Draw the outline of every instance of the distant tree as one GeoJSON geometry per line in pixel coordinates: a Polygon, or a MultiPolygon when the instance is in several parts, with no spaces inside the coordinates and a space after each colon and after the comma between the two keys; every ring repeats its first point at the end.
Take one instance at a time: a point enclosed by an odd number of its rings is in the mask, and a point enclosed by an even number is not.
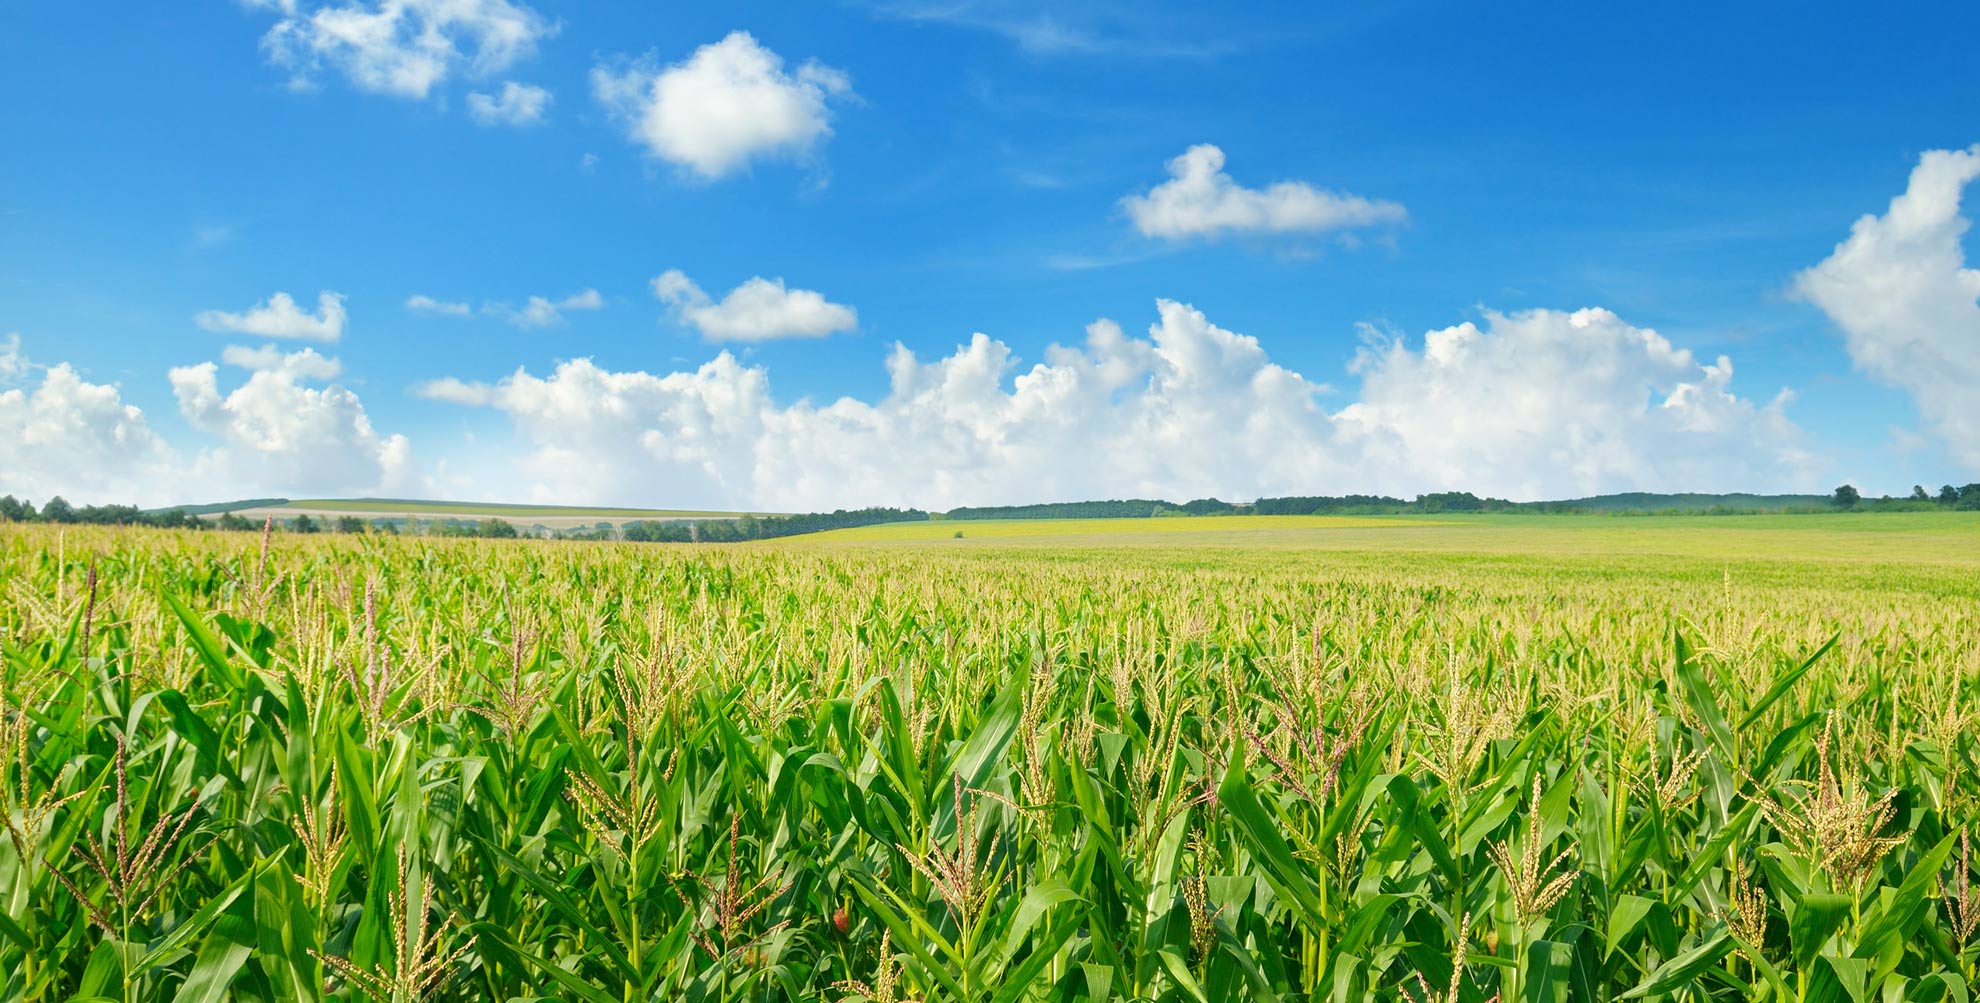
{"type": "Polygon", "coordinates": [[[494,518],[481,520],[477,528],[476,535],[486,538],[515,538],[519,535],[515,526],[506,520],[494,518]]]}
{"type": "Polygon", "coordinates": [[[100,525],[124,525],[143,524],[147,521],[139,509],[131,505],[89,505],[75,510],[75,520],[84,523],[100,525]]]}
{"type": "Polygon", "coordinates": [[[739,531],[739,520],[702,520],[695,524],[697,542],[712,543],[724,543],[737,542],[746,538],[739,531]]]}
{"type": "Polygon", "coordinates": [[[233,512],[225,512],[219,518],[216,524],[217,528],[224,531],[251,531],[259,528],[254,522],[233,512]]]}
{"type": "Polygon", "coordinates": [[[345,534],[363,534],[366,529],[365,523],[361,518],[349,515],[338,517],[335,525],[336,531],[345,534]]]}
{"type": "Polygon", "coordinates": [[[1959,501],[1959,490],[1952,485],[1947,484],[1942,486],[1937,497],[1938,503],[1945,506],[1953,506],[1959,501]]]}
{"type": "Polygon", "coordinates": [[[1191,515],[1200,515],[1221,514],[1230,512],[1234,509],[1233,505],[1215,498],[1204,498],[1190,501],[1181,505],[1181,510],[1191,515]]]}
{"type": "Polygon", "coordinates": [[[306,514],[299,514],[289,525],[289,529],[294,532],[306,534],[319,532],[320,526],[306,514]]]}
{"type": "Polygon", "coordinates": [[[1932,497],[1922,485],[1914,485],[1911,495],[1911,500],[1922,501],[1929,501],[1932,497]]]}
{"type": "Polygon", "coordinates": [[[200,528],[204,525],[197,517],[179,508],[174,508],[163,512],[155,513],[149,516],[149,521],[152,525],[162,528],[186,528],[193,529],[200,528]]]}
{"type": "Polygon", "coordinates": [[[662,542],[681,543],[690,542],[692,537],[688,527],[684,524],[642,520],[628,522],[620,526],[620,534],[623,539],[632,542],[662,542]]]}
{"type": "Polygon", "coordinates": [[[1479,511],[1485,509],[1485,502],[1469,492],[1445,492],[1418,496],[1416,501],[1420,510],[1429,513],[1479,511]]]}
{"type": "MultiPolygon", "coordinates": [[[[1961,487],[1958,492],[1955,507],[1961,510],[1980,510],[1980,483],[1970,483],[1961,487]]],[[[44,518],[46,513],[44,508],[44,518]]]]}
{"type": "Polygon", "coordinates": [[[59,523],[73,523],[78,521],[74,507],[59,495],[52,498],[43,506],[41,516],[43,521],[59,523]]]}
{"type": "Polygon", "coordinates": [[[34,507],[31,503],[20,501],[10,494],[0,498],[0,521],[26,522],[32,521],[37,517],[34,507]]]}
{"type": "Polygon", "coordinates": [[[1838,508],[1847,509],[1854,508],[1861,499],[1860,493],[1854,486],[1846,484],[1836,488],[1832,498],[1832,504],[1838,508]]]}
{"type": "Polygon", "coordinates": [[[371,527],[372,531],[377,533],[396,536],[400,533],[397,524],[390,520],[379,519],[372,522],[371,527]]]}

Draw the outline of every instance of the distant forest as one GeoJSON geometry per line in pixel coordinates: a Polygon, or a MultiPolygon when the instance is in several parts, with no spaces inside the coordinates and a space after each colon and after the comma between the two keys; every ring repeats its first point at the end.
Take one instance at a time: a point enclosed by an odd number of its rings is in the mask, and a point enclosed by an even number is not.
{"type": "Polygon", "coordinates": [[[731,519],[642,520],[558,530],[519,527],[516,520],[498,518],[364,519],[354,516],[253,520],[237,515],[234,510],[284,504],[283,498],[148,510],[129,505],[74,506],[57,495],[39,507],[10,495],[0,496],[0,522],[150,526],[248,531],[272,527],[288,532],[389,533],[416,532],[434,536],[509,538],[528,535],[564,539],[683,543],[728,543],[777,538],[894,522],[1047,519],[1151,518],[1241,514],[1270,515],[1367,515],[1463,513],[1629,515],[1686,514],[1696,515],[1857,511],[1980,510],[1980,482],[1962,486],[1945,485],[1935,492],[1917,485],[1908,496],[1863,497],[1853,486],[1843,485],[1828,495],[1798,494],[1623,493],[1559,501],[1517,502],[1460,492],[1422,494],[1410,499],[1380,495],[1284,496],[1237,503],[1208,498],[1179,503],[1148,499],[1105,500],[1008,506],[972,506],[936,513],[910,508],[876,508],[777,516],[746,515],[731,519]]]}
{"type": "Polygon", "coordinates": [[[1919,485],[1906,497],[1863,498],[1854,488],[1846,485],[1827,495],[1808,494],[1690,493],[1667,494],[1634,492],[1558,501],[1517,502],[1460,492],[1421,494],[1412,499],[1375,495],[1269,497],[1243,504],[1208,498],[1182,503],[1145,500],[1118,500],[954,509],[931,518],[948,520],[1133,518],[1187,515],[1244,514],[1273,515],[1362,515],[1466,513],[1559,514],[1746,514],[1776,512],[1831,512],[1841,509],[1886,510],[1925,510],[1943,508],[1980,510],[1980,482],[1957,488],[1947,484],[1935,494],[1919,485]]]}

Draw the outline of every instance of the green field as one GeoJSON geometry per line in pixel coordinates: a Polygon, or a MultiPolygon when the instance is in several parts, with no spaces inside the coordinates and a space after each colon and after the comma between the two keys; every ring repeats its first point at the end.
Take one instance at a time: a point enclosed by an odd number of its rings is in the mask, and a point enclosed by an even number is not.
{"type": "Polygon", "coordinates": [[[1138,519],[921,522],[886,524],[810,535],[804,541],[837,544],[904,544],[944,542],[956,546],[1032,544],[1057,548],[1122,548],[1239,549],[1257,551],[1332,551],[1346,555],[1402,552],[1488,558],[1594,558],[1608,563],[1620,558],[1695,558],[1729,562],[1786,562],[1781,568],[1836,562],[1894,565],[1897,573],[1914,564],[1980,569],[1980,512],[1705,516],[1465,515],[1353,517],[1309,516],[1211,516],[1138,519]]]}
{"type": "Polygon", "coordinates": [[[146,530],[0,525],[0,810],[0,1003],[13,1000],[912,1001],[1537,1000],[1966,1001],[1980,961],[1980,896],[1971,893],[1980,695],[1980,513],[1727,517],[1209,517],[1090,521],[904,523],[732,546],[286,535],[146,530]]]}
{"type": "Polygon", "coordinates": [[[965,539],[1008,540],[1047,538],[1054,544],[1073,542],[1132,543],[1144,539],[1169,543],[1190,538],[1298,542],[1310,530],[1377,529],[1409,524],[1400,517],[1276,516],[1229,515],[1225,516],[1092,519],[990,520],[939,520],[891,523],[812,534],[813,539],[858,542],[899,542],[944,539],[963,533],[965,539]]]}

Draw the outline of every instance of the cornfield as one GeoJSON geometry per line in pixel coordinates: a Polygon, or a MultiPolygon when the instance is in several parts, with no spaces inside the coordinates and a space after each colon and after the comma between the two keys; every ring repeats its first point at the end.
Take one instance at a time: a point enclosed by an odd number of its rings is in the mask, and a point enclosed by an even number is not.
{"type": "Polygon", "coordinates": [[[1971,890],[1980,619],[1971,584],[1860,564],[1548,560],[1223,551],[631,546],[25,529],[0,537],[0,652],[4,652],[0,1000],[759,1001],[1626,1000],[1967,1000],[1980,958],[1980,901],[1971,890]]]}

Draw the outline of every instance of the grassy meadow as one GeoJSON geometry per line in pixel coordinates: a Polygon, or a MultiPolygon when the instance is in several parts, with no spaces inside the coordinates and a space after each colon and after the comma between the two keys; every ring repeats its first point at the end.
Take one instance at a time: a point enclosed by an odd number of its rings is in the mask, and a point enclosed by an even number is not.
{"type": "Polygon", "coordinates": [[[1251,517],[892,524],[740,546],[563,543],[0,526],[0,1001],[777,1001],[1620,1000],[1967,1001],[1980,957],[1980,897],[1972,893],[1980,649],[1980,516],[1929,513],[1759,517],[1251,517]]]}

